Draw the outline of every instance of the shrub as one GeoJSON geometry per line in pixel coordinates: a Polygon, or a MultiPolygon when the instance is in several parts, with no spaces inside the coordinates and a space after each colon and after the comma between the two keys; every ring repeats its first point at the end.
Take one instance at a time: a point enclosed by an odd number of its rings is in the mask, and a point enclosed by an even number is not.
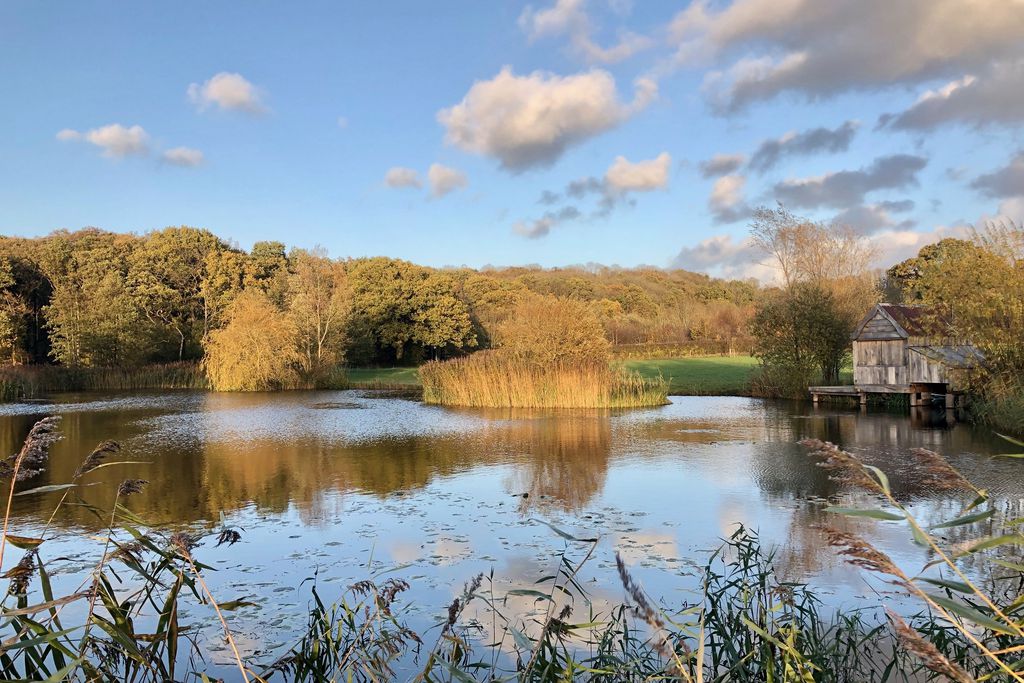
{"type": "Polygon", "coordinates": [[[594,309],[585,302],[548,295],[525,296],[516,306],[511,316],[497,326],[495,340],[503,352],[523,362],[545,365],[556,363],[571,364],[608,363],[611,345],[605,336],[604,329],[594,309]]]}

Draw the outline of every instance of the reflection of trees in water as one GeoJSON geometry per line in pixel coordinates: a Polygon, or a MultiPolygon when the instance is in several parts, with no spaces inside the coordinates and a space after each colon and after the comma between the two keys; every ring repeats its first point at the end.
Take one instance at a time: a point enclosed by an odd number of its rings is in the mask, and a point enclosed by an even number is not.
{"type": "Polygon", "coordinates": [[[510,485],[513,493],[528,493],[523,505],[524,511],[535,505],[551,504],[568,511],[576,511],[587,505],[594,495],[600,492],[605,482],[611,450],[611,423],[607,413],[597,412],[520,415],[516,419],[490,435],[509,451],[524,456],[521,464],[517,464],[510,485]]]}

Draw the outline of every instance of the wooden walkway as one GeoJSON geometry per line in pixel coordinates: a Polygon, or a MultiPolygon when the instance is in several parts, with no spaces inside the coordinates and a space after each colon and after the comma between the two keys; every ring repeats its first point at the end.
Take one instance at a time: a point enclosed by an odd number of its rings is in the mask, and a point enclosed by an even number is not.
{"type": "MultiPolygon", "coordinates": [[[[914,407],[932,404],[933,394],[908,385],[844,385],[840,386],[810,386],[809,390],[814,404],[818,404],[820,397],[843,397],[858,398],[861,405],[866,405],[868,394],[901,394],[909,396],[911,406],[914,407]]],[[[953,393],[935,395],[943,397],[947,408],[954,407],[955,398],[953,393]]]]}

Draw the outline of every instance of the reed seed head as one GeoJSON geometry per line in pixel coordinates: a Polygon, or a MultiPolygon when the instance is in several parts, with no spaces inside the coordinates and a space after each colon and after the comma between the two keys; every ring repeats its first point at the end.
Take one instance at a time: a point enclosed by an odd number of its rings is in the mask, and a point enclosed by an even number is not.
{"type": "Polygon", "coordinates": [[[936,452],[922,448],[913,448],[911,452],[919,467],[919,481],[930,488],[941,491],[950,490],[975,490],[974,486],[954,468],[948,462],[943,456],[936,452]]]}
{"type": "Polygon", "coordinates": [[[241,533],[234,529],[224,528],[218,536],[218,541],[216,547],[226,543],[230,546],[241,540],[241,533]]]}
{"type": "Polygon", "coordinates": [[[109,455],[115,454],[120,451],[121,445],[117,442],[108,440],[100,443],[96,447],[85,459],[76,471],[73,478],[76,479],[100,466],[109,455]]]}
{"type": "Polygon", "coordinates": [[[23,481],[38,475],[44,470],[48,460],[50,447],[62,438],[58,430],[61,416],[50,416],[40,420],[34,424],[26,438],[20,451],[6,459],[0,466],[0,476],[12,476],[17,470],[16,481],[23,481]]]}
{"type": "Polygon", "coordinates": [[[176,550],[186,559],[191,559],[191,552],[198,544],[198,540],[193,536],[186,532],[176,532],[171,536],[170,541],[171,546],[176,550]]]}
{"type": "Polygon", "coordinates": [[[975,679],[960,667],[950,661],[931,643],[927,641],[915,630],[907,624],[899,615],[887,608],[886,612],[895,629],[897,637],[902,645],[919,659],[926,668],[951,680],[960,683],[975,683],[975,679]]]}
{"type": "Polygon", "coordinates": [[[902,584],[909,585],[909,578],[892,561],[886,554],[878,550],[868,542],[858,536],[841,531],[831,527],[818,527],[827,535],[829,544],[838,549],[838,554],[846,557],[847,562],[858,567],[897,578],[902,584]]]}
{"type": "Polygon", "coordinates": [[[816,465],[830,472],[830,479],[842,484],[846,484],[869,490],[876,493],[883,493],[883,489],[877,480],[868,474],[862,461],[852,454],[842,450],[834,444],[816,439],[805,439],[798,442],[807,448],[812,449],[810,455],[822,459],[816,465]]]}
{"type": "Polygon", "coordinates": [[[35,555],[35,551],[28,551],[19,562],[2,576],[11,580],[8,591],[12,595],[26,595],[29,584],[36,571],[35,555]]]}
{"type": "Polygon", "coordinates": [[[127,497],[135,494],[141,492],[144,486],[149,483],[148,480],[138,479],[127,479],[121,483],[118,489],[118,495],[121,497],[127,497]]]}

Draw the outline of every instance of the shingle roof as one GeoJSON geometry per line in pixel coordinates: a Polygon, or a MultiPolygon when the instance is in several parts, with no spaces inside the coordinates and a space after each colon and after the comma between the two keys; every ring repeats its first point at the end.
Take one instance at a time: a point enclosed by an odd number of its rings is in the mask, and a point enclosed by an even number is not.
{"type": "Polygon", "coordinates": [[[948,336],[950,326],[947,320],[935,308],[927,306],[918,306],[884,303],[877,304],[910,336],[948,336]]]}

